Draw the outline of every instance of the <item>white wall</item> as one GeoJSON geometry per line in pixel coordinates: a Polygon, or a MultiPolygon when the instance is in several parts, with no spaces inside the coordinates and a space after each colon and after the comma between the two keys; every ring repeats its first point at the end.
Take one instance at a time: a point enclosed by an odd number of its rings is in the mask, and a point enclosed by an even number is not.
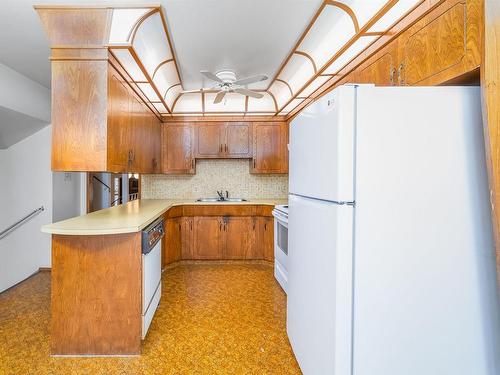
{"type": "Polygon", "coordinates": [[[53,172],[52,180],[53,186],[53,222],[56,222],[80,215],[81,209],[80,204],[81,194],[80,190],[81,186],[81,173],[75,172],[53,172]]]}
{"type": "Polygon", "coordinates": [[[0,240],[0,292],[24,279],[42,267],[50,267],[50,257],[51,239],[50,235],[41,233],[40,228],[43,224],[52,223],[52,173],[50,167],[50,151],[51,127],[48,126],[18,143],[0,152],[0,197],[1,201],[0,216],[0,230],[4,229],[35,209],[43,205],[45,210],[4,238],[0,240]]]}

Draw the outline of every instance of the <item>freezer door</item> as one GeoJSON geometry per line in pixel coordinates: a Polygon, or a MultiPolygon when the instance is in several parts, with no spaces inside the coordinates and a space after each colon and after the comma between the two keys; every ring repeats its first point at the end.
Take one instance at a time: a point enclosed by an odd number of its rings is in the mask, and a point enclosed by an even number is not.
{"type": "Polygon", "coordinates": [[[289,244],[288,261],[289,269],[287,305],[287,331],[295,355],[303,373],[307,375],[323,374],[350,375],[351,345],[351,303],[353,216],[354,207],[289,195],[289,244]]]}
{"type": "Polygon", "coordinates": [[[293,194],[332,201],[353,201],[355,112],[355,96],[356,88],[352,86],[343,86],[336,89],[310,106],[294,119],[290,126],[289,162],[289,192],[293,194]]]}

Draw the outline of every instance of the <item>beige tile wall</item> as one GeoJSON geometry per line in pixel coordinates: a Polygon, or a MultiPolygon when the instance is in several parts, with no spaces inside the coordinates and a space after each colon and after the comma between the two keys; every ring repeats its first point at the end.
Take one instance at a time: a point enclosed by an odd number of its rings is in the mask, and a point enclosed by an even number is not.
{"type": "Polygon", "coordinates": [[[143,199],[187,199],[205,197],[216,197],[216,190],[228,190],[231,197],[270,199],[277,198],[286,200],[288,193],[288,176],[275,176],[253,175],[249,173],[249,160],[196,160],[196,175],[190,176],[142,175],[141,195],[143,199]]]}

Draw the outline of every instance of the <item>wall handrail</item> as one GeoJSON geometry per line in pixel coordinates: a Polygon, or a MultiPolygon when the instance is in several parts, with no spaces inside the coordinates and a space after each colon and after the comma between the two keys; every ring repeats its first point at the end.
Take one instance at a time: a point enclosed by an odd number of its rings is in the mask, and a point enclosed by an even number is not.
{"type": "Polygon", "coordinates": [[[8,227],[0,233],[0,239],[2,239],[27,221],[41,212],[44,211],[44,206],[41,206],[25,216],[24,217],[8,227]]]}

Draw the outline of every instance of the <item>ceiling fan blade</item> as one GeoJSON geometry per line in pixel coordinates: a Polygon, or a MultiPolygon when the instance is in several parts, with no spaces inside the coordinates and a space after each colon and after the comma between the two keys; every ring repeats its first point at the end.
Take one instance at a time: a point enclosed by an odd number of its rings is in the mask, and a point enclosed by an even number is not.
{"type": "Polygon", "coordinates": [[[259,99],[263,97],[264,95],[260,93],[246,89],[242,88],[236,88],[238,89],[234,89],[234,92],[247,96],[248,96],[259,99]]]}
{"type": "Polygon", "coordinates": [[[181,94],[195,93],[199,93],[208,91],[213,90],[218,88],[200,88],[202,89],[190,90],[186,90],[181,92],[181,94]]]}
{"type": "Polygon", "coordinates": [[[245,85],[257,82],[263,81],[268,79],[269,78],[265,75],[258,75],[254,76],[237,80],[232,84],[237,85],[245,85]]]}
{"type": "Polygon", "coordinates": [[[216,82],[223,83],[223,81],[221,79],[211,72],[207,71],[201,71],[199,72],[207,78],[216,82]]]}
{"type": "Polygon", "coordinates": [[[217,104],[221,102],[225,96],[226,95],[226,91],[219,91],[214,100],[214,104],[217,104]]]}

